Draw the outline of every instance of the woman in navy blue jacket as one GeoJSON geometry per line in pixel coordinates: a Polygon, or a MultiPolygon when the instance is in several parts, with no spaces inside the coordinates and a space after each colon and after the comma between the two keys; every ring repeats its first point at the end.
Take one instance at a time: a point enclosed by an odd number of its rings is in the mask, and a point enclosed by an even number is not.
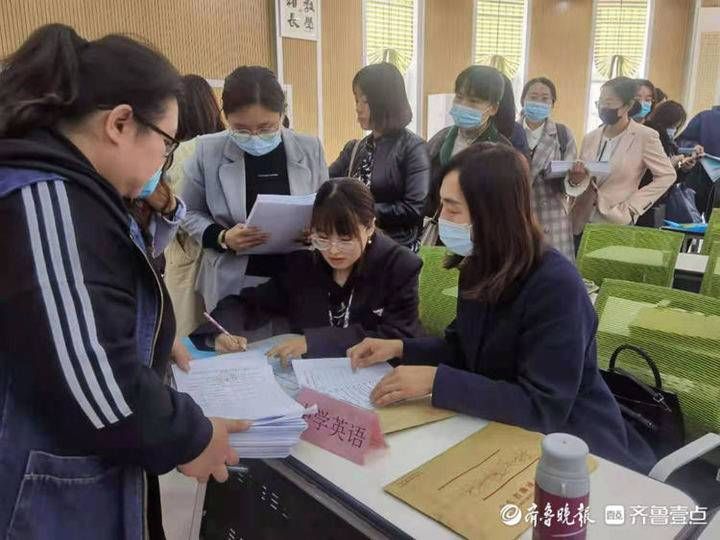
{"type": "Polygon", "coordinates": [[[445,339],[427,338],[396,340],[367,339],[347,352],[356,368],[393,358],[402,359],[402,364],[384,378],[373,391],[372,398],[379,406],[432,393],[433,405],[543,433],[565,431],[585,439],[593,453],[639,471],[647,472],[656,460],[651,449],[624,420],[612,394],[601,378],[596,361],[596,316],[583,283],[574,266],[556,250],[546,246],[531,207],[527,162],[514,150],[502,145],[482,143],[463,151],[448,164],[440,193],[443,207],[440,222],[440,238],[455,255],[447,262],[460,268],[460,294],[457,317],[447,331],[445,339]]]}
{"type": "MultiPolygon", "coordinates": [[[[88,42],[67,26],[55,24],[40,28],[5,62],[0,77],[0,228],[2,232],[0,276],[0,538],[94,540],[98,538],[124,540],[164,538],[157,476],[174,469],[203,482],[211,475],[221,482],[229,477],[225,465],[237,463],[239,457],[229,445],[228,433],[248,428],[247,422],[207,417],[190,397],[163,384],[175,334],[173,311],[161,279],[152,266],[143,236],[124,203],[152,189],[175,148],[180,75],[162,55],[126,36],[112,35],[88,42]]],[[[167,225],[178,218],[175,201],[168,200],[163,214],[167,225]]],[[[160,217],[155,225],[153,242],[160,242],[160,217]]]]}

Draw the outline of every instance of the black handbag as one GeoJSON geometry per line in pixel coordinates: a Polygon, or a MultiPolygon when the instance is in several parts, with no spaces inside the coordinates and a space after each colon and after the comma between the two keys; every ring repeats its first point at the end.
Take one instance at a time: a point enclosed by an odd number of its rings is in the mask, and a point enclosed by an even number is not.
{"type": "Polygon", "coordinates": [[[661,376],[655,363],[646,352],[635,346],[625,344],[618,347],[611,356],[608,370],[601,370],[601,375],[616,399],[624,418],[630,423],[651,446],[659,459],[684,446],[685,438],[683,417],[678,398],[676,394],[663,390],[661,376]],[[617,358],[622,351],[631,351],[643,358],[652,371],[655,382],[654,388],[628,372],[616,367],[617,358]]]}

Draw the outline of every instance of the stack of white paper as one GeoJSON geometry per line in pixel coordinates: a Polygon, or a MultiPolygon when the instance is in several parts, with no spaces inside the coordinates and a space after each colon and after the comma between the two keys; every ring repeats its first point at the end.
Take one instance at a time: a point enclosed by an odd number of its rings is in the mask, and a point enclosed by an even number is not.
{"type": "Polygon", "coordinates": [[[286,394],[276,381],[272,368],[260,354],[246,353],[237,353],[191,362],[190,372],[186,373],[173,366],[177,389],[190,395],[201,408],[206,416],[253,420],[253,426],[245,432],[230,435],[231,446],[236,449],[242,458],[278,458],[287,457],[307,425],[303,418],[305,409],[286,394]]]}
{"type": "MultiPolygon", "coordinates": [[[[572,167],[575,162],[573,161],[551,161],[548,165],[545,171],[545,178],[550,179],[564,177],[572,167]]],[[[589,161],[584,163],[591,176],[602,177],[606,176],[610,174],[610,162],[589,161]]]]}
{"type": "Polygon", "coordinates": [[[246,221],[247,227],[257,227],[271,236],[266,244],[243,251],[248,254],[281,254],[295,251],[303,247],[298,241],[302,234],[303,230],[309,227],[311,221],[313,204],[315,199],[315,194],[301,196],[260,194],[257,199],[246,221]]]}
{"type": "Polygon", "coordinates": [[[309,388],[360,407],[370,409],[374,408],[370,400],[370,394],[379,381],[388,373],[392,371],[392,367],[385,362],[352,372],[349,358],[333,358],[331,359],[306,359],[296,360],[292,362],[298,385],[309,388]]]}

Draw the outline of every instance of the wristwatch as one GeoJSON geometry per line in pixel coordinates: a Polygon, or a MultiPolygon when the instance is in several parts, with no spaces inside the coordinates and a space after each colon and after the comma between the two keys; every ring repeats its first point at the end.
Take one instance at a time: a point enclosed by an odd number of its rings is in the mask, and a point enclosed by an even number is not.
{"type": "Polygon", "coordinates": [[[219,234],[217,240],[218,244],[222,249],[227,250],[229,249],[226,243],[225,242],[225,238],[227,230],[228,229],[223,229],[219,234]]]}

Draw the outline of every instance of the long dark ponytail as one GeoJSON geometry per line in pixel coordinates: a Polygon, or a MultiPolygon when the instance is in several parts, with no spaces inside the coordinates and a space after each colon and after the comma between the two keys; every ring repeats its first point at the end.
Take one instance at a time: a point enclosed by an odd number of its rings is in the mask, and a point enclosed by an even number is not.
{"type": "Polygon", "coordinates": [[[88,41],[77,34],[73,28],[60,24],[52,24],[37,28],[19,48],[2,62],[4,66],[0,74],[0,137],[19,137],[36,128],[53,127],[63,120],[77,120],[96,110],[112,108],[121,104],[128,104],[140,115],[151,120],[162,114],[166,100],[173,97],[177,98],[181,91],[180,79],[176,70],[167,59],[149,45],[123,35],[109,35],[94,41],[88,41]]]}

